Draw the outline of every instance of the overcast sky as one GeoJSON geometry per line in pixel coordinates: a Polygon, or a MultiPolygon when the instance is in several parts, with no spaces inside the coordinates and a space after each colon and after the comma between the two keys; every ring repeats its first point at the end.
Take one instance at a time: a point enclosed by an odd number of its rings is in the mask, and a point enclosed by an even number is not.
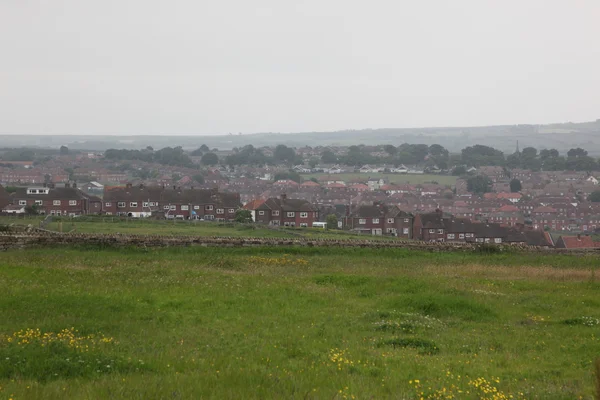
{"type": "Polygon", "coordinates": [[[452,126],[579,121],[600,119],[600,0],[370,0],[229,0],[217,1],[193,0],[0,0],[0,133],[65,134],[207,134],[310,131],[394,127],[452,126]]]}

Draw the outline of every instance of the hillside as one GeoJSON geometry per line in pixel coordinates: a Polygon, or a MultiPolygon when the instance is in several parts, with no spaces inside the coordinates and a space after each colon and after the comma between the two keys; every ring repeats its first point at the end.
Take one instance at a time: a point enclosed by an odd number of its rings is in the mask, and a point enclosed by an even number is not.
{"type": "Polygon", "coordinates": [[[139,149],[150,145],[156,148],[179,145],[189,149],[195,149],[205,142],[210,148],[229,149],[250,144],[257,146],[274,145],[284,143],[289,146],[348,145],[365,143],[370,144],[387,144],[418,143],[431,144],[438,143],[452,151],[458,151],[465,147],[476,143],[485,144],[507,152],[515,151],[517,139],[521,147],[532,146],[538,148],[554,148],[565,150],[574,147],[584,147],[593,155],[600,155],[600,119],[594,122],[549,124],[543,125],[515,125],[472,127],[448,127],[426,128],[345,130],[332,132],[268,133],[225,135],[200,135],[196,136],[171,134],[167,133],[163,136],[125,135],[114,136],[56,135],[51,136],[35,135],[28,136],[26,141],[22,135],[0,135],[0,142],[6,147],[35,146],[57,148],[64,144],[73,149],[104,150],[111,148],[122,148],[139,149]]]}

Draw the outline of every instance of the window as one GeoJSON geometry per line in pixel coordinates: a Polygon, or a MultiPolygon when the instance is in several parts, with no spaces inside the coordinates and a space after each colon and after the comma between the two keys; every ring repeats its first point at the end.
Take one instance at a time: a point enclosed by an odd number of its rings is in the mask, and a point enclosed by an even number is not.
{"type": "Polygon", "coordinates": [[[390,224],[394,223],[394,218],[388,218],[387,221],[388,224],[390,224]]]}
{"type": "Polygon", "coordinates": [[[177,206],[175,205],[171,205],[169,206],[170,210],[176,210],[177,206]]]}
{"type": "Polygon", "coordinates": [[[77,201],[75,200],[69,200],[69,205],[71,206],[75,206],[77,205],[77,201]]]}
{"type": "Polygon", "coordinates": [[[189,205],[181,205],[181,210],[184,211],[189,210],[189,205]]]}
{"type": "Polygon", "coordinates": [[[110,202],[106,202],[105,205],[105,207],[111,207],[111,203],[110,202]]]}
{"type": "Polygon", "coordinates": [[[461,233],[460,235],[459,233],[459,239],[464,239],[465,238],[465,234],[461,233]]]}
{"type": "Polygon", "coordinates": [[[300,218],[308,218],[308,213],[306,212],[301,212],[300,214],[300,218]]]}
{"type": "Polygon", "coordinates": [[[148,202],[143,202],[143,207],[149,207],[150,203],[148,202]]]}
{"type": "Polygon", "coordinates": [[[258,215],[262,216],[266,213],[264,211],[260,211],[259,210],[258,215]]]}
{"type": "Polygon", "coordinates": [[[112,215],[112,212],[107,212],[104,214],[108,215],[112,215]]]}
{"type": "Polygon", "coordinates": [[[363,218],[359,219],[359,224],[366,224],[366,219],[361,219],[363,218]]]}
{"type": "Polygon", "coordinates": [[[375,224],[379,224],[379,218],[373,218],[372,223],[375,224]]]}
{"type": "Polygon", "coordinates": [[[438,229],[438,234],[444,234],[444,230],[442,229],[438,229]]]}
{"type": "Polygon", "coordinates": [[[447,238],[450,239],[455,239],[455,234],[447,234],[447,238]]]}
{"type": "Polygon", "coordinates": [[[230,209],[228,210],[229,214],[231,214],[235,213],[235,209],[230,209]]]}
{"type": "Polygon", "coordinates": [[[280,214],[281,213],[277,210],[273,210],[275,211],[272,211],[272,216],[279,216],[280,214]]]}
{"type": "Polygon", "coordinates": [[[496,238],[495,237],[494,242],[498,244],[498,243],[502,243],[502,239],[500,238],[496,238]]]}
{"type": "Polygon", "coordinates": [[[394,228],[387,228],[386,231],[386,233],[391,234],[396,233],[396,229],[394,228]]]}
{"type": "Polygon", "coordinates": [[[57,216],[60,216],[61,214],[61,210],[57,210],[56,213],[57,216]]]}
{"type": "Polygon", "coordinates": [[[409,233],[409,228],[403,228],[403,234],[408,235],[409,233]]]}
{"type": "Polygon", "coordinates": [[[300,227],[308,227],[308,224],[306,223],[300,223],[300,227]]]}
{"type": "Polygon", "coordinates": [[[194,211],[195,210],[198,210],[200,207],[197,205],[193,206],[194,211]]]}
{"type": "Polygon", "coordinates": [[[165,205],[164,204],[163,209],[167,210],[171,208],[170,207],[169,205],[165,205]]]}
{"type": "Polygon", "coordinates": [[[137,207],[138,203],[137,205],[137,202],[130,202],[130,207],[135,208],[133,207],[137,207]]]}
{"type": "Polygon", "coordinates": [[[479,243],[483,242],[485,240],[482,238],[476,238],[475,241],[479,243]]]}
{"type": "Polygon", "coordinates": [[[118,202],[118,207],[120,208],[124,208],[126,205],[126,203],[124,202],[118,202]]]}
{"type": "Polygon", "coordinates": [[[214,210],[213,209],[213,205],[206,205],[205,208],[205,210],[210,211],[214,210]]]}
{"type": "Polygon", "coordinates": [[[224,210],[225,209],[217,209],[216,212],[216,214],[223,214],[225,213],[224,210]]]}
{"type": "Polygon", "coordinates": [[[296,224],[295,222],[290,222],[289,225],[290,226],[294,227],[296,224]]]}
{"type": "Polygon", "coordinates": [[[406,217],[404,220],[404,223],[408,223],[409,221],[408,217],[407,219],[406,217]]]}
{"type": "Polygon", "coordinates": [[[41,200],[35,200],[35,205],[41,206],[43,203],[43,201],[41,200]]]}
{"type": "Polygon", "coordinates": [[[434,234],[435,233],[435,229],[429,229],[429,233],[432,234],[434,234]]]}
{"type": "Polygon", "coordinates": [[[19,205],[21,206],[25,206],[27,204],[26,200],[19,200],[19,205]]]}
{"type": "Polygon", "coordinates": [[[286,214],[288,218],[296,217],[295,216],[295,212],[287,212],[287,214],[286,214]]]}
{"type": "Polygon", "coordinates": [[[53,200],[53,205],[56,206],[60,206],[61,204],[61,200],[53,200]]]}

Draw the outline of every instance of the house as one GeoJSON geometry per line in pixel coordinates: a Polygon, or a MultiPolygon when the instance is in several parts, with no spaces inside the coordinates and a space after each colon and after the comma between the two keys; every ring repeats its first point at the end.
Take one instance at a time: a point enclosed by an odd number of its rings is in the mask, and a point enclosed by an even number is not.
{"type": "Polygon", "coordinates": [[[586,180],[587,182],[591,182],[594,185],[598,185],[599,182],[598,179],[593,176],[589,176],[586,180]]]}
{"type": "Polygon", "coordinates": [[[67,183],[64,187],[58,188],[51,185],[21,188],[17,188],[16,192],[12,195],[12,204],[25,207],[36,207],[39,213],[60,216],[74,216],[90,214],[99,214],[102,210],[102,201],[97,197],[85,193],[78,188],[76,184],[71,185],[67,183]]]}
{"type": "Polygon", "coordinates": [[[26,213],[25,206],[15,205],[9,204],[0,209],[1,212],[7,214],[24,214],[26,213]]]}
{"type": "Polygon", "coordinates": [[[572,249],[581,248],[595,248],[600,247],[600,243],[594,242],[591,236],[586,236],[579,235],[575,236],[560,236],[556,242],[556,248],[572,249]]]}
{"type": "Polygon", "coordinates": [[[401,210],[395,206],[389,206],[376,202],[372,205],[363,205],[359,206],[349,215],[343,218],[343,227],[346,229],[373,235],[390,235],[397,236],[408,239],[412,238],[413,215],[401,210]]]}
{"type": "Polygon", "coordinates": [[[11,203],[9,194],[6,190],[1,184],[0,187],[0,209],[10,204],[11,203]]]}
{"type": "Polygon", "coordinates": [[[256,210],[259,206],[263,204],[265,200],[261,199],[255,199],[251,201],[250,201],[243,206],[243,209],[251,211],[252,221],[256,222],[256,210]]]}
{"type": "Polygon", "coordinates": [[[285,226],[312,227],[314,222],[319,221],[318,208],[307,201],[299,199],[288,199],[286,194],[282,194],[279,198],[270,198],[255,208],[256,222],[277,226],[285,226]]]}
{"type": "Polygon", "coordinates": [[[104,212],[108,215],[115,215],[133,217],[147,217],[155,215],[161,215],[168,219],[191,219],[224,221],[235,219],[235,212],[241,206],[239,193],[227,193],[221,192],[217,189],[185,189],[175,186],[171,188],[162,186],[148,186],[127,184],[125,187],[105,187],[104,200],[104,212]]]}

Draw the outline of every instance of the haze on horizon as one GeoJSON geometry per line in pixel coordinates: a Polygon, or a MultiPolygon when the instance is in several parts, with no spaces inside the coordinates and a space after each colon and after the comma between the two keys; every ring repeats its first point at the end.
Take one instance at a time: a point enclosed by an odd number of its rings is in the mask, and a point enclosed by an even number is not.
{"type": "Polygon", "coordinates": [[[441,126],[472,126],[597,120],[600,116],[600,23],[600,2],[593,0],[566,1],[540,0],[491,2],[478,0],[434,1],[371,1],[340,0],[291,2],[271,0],[216,2],[183,0],[174,3],[155,0],[106,0],[99,2],[68,0],[5,0],[0,3],[0,134],[222,134],[233,133],[325,131],[348,129],[441,126]]]}

